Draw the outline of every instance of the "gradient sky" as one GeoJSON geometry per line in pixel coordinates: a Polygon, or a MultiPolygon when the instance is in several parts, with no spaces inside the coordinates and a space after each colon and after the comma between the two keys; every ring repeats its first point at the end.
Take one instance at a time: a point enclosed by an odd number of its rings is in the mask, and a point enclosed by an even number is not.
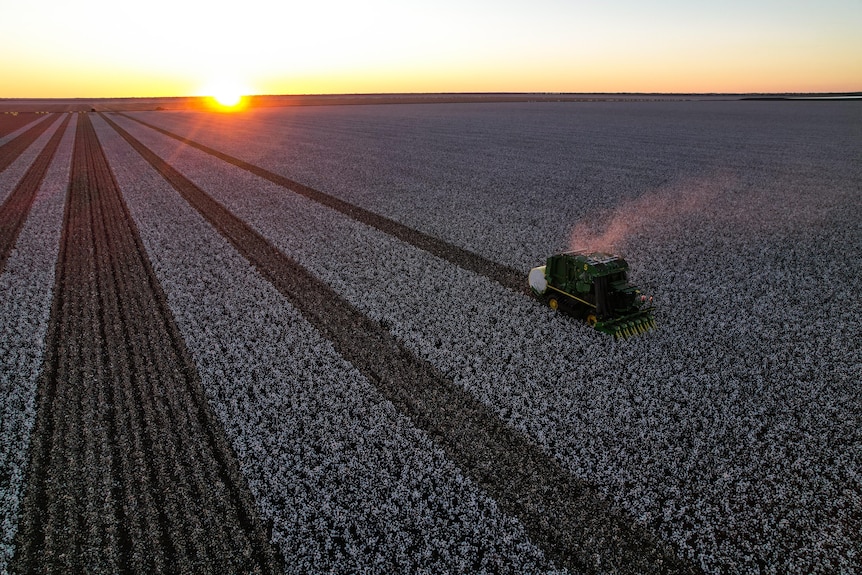
{"type": "Polygon", "coordinates": [[[0,97],[125,97],[203,95],[231,89],[250,94],[429,92],[838,92],[862,90],[862,0],[696,2],[676,0],[602,2],[598,0],[310,0],[294,1],[248,0],[214,3],[161,0],[128,3],[115,0],[0,0],[0,97]]]}

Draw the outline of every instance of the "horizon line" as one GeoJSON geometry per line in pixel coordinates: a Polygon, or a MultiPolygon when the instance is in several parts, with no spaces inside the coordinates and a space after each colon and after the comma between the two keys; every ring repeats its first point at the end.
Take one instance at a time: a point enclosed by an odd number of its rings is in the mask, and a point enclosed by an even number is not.
{"type": "MultiPolygon", "coordinates": [[[[243,98],[272,97],[359,97],[436,96],[528,96],[532,95],[549,97],[558,96],[616,96],[620,95],[631,96],[823,96],[862,96],[862,91],[828,91],[812,92],[808,91],[792,92],[785,91],[773,92],[735,92],[665,92],[653,91],[649,92],[627,91],[600,92],[522,91],[469,91],[463,92],[449,91],[439,92],[338,92],[265,94],[261,93],[241,94],[243,98]]],[[[67,100],[123,100],[146,99],[209,99],[212,95],[145,95],[143,96],[63,96],[41,97],[10,97],[0,96],[0,101],[67,100]]]]}

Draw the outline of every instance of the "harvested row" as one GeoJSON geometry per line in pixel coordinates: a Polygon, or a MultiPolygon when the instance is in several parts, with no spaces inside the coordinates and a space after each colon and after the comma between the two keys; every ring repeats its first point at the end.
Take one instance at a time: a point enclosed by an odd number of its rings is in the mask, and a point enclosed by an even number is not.
{"type": "Polygon", "coordinates": [[[305,185],[207,146],[131,116],[126,116],[157,131],[227,162],[341,213],[359,222],[382,231],[402,241],[453,263],[458,266],[485,276],[515,291],[525,291],[526,287],[522,273],[510,267],[505,266],[436,237],[402,224],[394,220],[305,185]]]}
{"type": "Polygon", "coordinates": [[[0,573],[6,573],[14,553],[13,544],[18,522],[18,511],[23,488],[31,432],[34,419],[37,380],[42,363],[57,257],[75,128],[73,123],[65,134],[32,204],[29,214],[6,261],[5,269],[0,276],[0,328],[2,332],[0,339],[0,573]]]}
{"type": "Polygon", "coordinates": [[[222,421],[263,514],[272,524],[272,540],[280,546],[289,573],[556,573],[528,539],[521,525],[505,513],[454,465],[434,443],[386,400],[378,390],[350,364],[215,230],[114,130],[98,118],[94,123],[184,336],[197,364],[209,401],[222,421]]]}
{"type": "Polygon", "coordinates": [[[26,489],[21,511],[13,569],[19,572],[231,572],[275,572],[278,567],[252,501],[218,423],[209,412],[196,373],[87,116],[80,115],[78,125],[43,370],[38,382],[38,407],[32,438],[26,489]]]}
{"type": "Polygon", "coordinates": [[[41,114],[30,112],[20,112],[13,114],[6,112],[0,114],[0,139],[16,131],[41,118],[41,114]]]}
{"type": "Polygon", "coordinates": [[[554,459],[547,456],[522,434],[502,423],[489,409],[426,362],[403,347],[385,326],[367,317],[295,261],[287,257],[252,228],[223,207],[110,119],[107,120],[206,218],[335,346],[336,350],[376,384],[389,401],[412,418],[414,424],[428,432],[473,480],[488,491],[503,509],[521,519],[533,541],[540,545],[548,556],[568,567],[589,570],[611,566],[622,571],[640,572],[661,566],[670,571],[694,570],[667,551],[647,533],[632,526],[631,519],[612,510],[590,488],[564,470],[554,459]]]}
{"type": "Polygon", "coordinates": [[[4,170],[13,162],[53,123],[54,115],[51,114],[13,139],[0,146],[0,173],[4,170]]]}

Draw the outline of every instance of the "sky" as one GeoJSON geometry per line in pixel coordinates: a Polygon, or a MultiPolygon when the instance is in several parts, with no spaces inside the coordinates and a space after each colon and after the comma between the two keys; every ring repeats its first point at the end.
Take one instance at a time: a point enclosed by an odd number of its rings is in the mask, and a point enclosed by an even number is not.
{"type": "Polygon", "coordinates": [[[208,3],[173,0],[122,3],[115,0],[0,0],[0,98],[140,97],[206,95],[230,91],[246,94],[292,94],[452,92],[709,93],[843,92],[862,91],[862,0],[731,0],[703,2],[676,0],[348,0],[226,0],[208,3]]]}

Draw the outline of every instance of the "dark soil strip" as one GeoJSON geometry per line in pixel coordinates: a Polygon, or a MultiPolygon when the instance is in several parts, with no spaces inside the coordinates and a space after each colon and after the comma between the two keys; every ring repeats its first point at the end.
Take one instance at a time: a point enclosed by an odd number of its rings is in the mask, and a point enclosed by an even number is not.
{"type": "Polygon", "coordinates": [[[496,500],[503,510],[521,519],[533,541],[553,560],[576,571],[632,573],[694,573],[697,569],[679,558],[647,532],[635,526],[631,518],[609,506],[592,488],[569,474],[560,464],[519,432],[506,425],[486,407],[423,360],[399,344],[389,332],[348,303],[331,288],[281,252],[268,241],[107,117],[108,122],[196,209],[242,253],[324,336],[331,340],[338,352],[371,380],[392,403],[445,450],[449,457],[496,500]]]}
{"type": "Polygon", "coordinates": [[[0,172],[4,171],[11,164],[52,124],[53,120],[53,114],[52,114],[23,133],[0,147],[0,172]]]}
{"type": "Polygon", "coordinates": [[[527,293],[526,272],[513,269],[488,259],[438,238],[417,230],[333,196],[244,161],[126,114],[120,114],[143,125],[200,150],[323,205],[340,212],[357,221],[380,230],[403,241],[463,268],[487,277],[514,291],[527,293]]]}
{"type": "Polygon", "coordinates": [[[0,114],[0,137],[5,136],[16,130],[33,122],[41,117],[41,115],[33,112],[20,112],[16,114],[4,113],[0,114]]]}
{"type": "Polygon", "coordinates": [[[152,269],[142,243],[87,115],[79,115],[43,368],[37,388],[37,413],[31,443],[30,459],[12,568],[19,573],[270,573],[280,571],[279,560],[269,544],[252,497],[216,418],[210,413],[199,378],[152,269]]]}
{"type": "Polygon", "coordinates": [[[49,167],[70,120],[70,116],[67,116],[13,191],[0,206],[0,274],[2,274],[9,256],[14,246],[20,231],[29,213],[39,187],[49,167]]]}

